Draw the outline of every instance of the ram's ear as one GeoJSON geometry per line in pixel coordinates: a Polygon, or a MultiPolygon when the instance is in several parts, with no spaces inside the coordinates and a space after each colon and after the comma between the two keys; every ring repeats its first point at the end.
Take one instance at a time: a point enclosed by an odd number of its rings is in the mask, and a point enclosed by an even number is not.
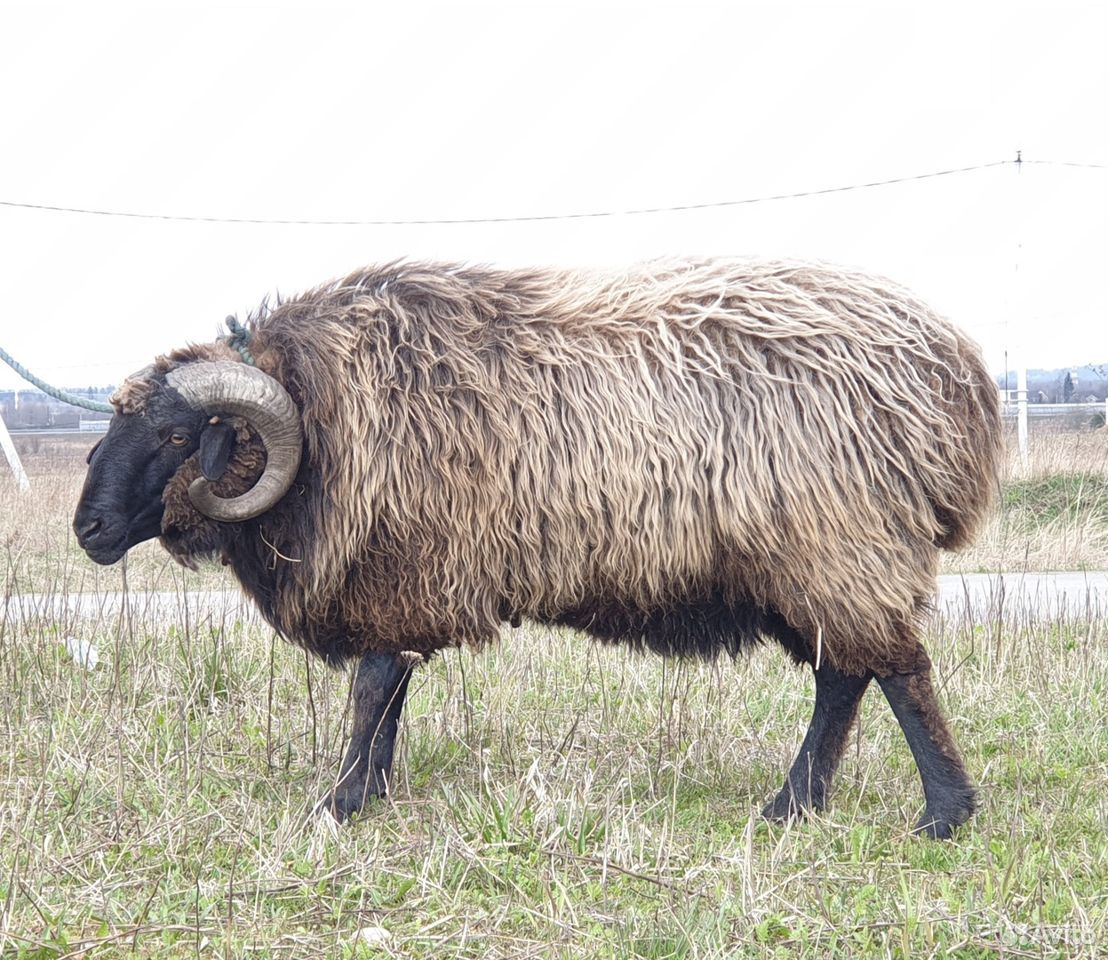
{"type": "Polygon", "coordinates": [[[199,463],[202,474],[209,481],[213,482],[221,478],[227,466],[235,441],[235,430],[231,425],[213,417],[205,427],[200,437],[199,463]]]}

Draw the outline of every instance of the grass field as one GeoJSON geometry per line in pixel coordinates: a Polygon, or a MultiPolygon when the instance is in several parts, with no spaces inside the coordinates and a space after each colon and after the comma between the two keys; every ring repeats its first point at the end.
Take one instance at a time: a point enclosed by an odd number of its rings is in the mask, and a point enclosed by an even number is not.
{"type": "Polygon", "coordinates": [[[964,572],[1103,569],[1108,566],[1108,438],[1104,429],[1051,432],[1046,424],[1035,424],[1040,429],[1030,437],[1028,461],[1023,463],[1016,448],[1014,432],[1010,435],[1006,469],[998,506],[973,547],[960,553],[943,555],[942,573],[964,572]]]}
{"type": "MultiPolygon", "coordinates": [[[[335,772],[345,726],[348,682],[279,640],[260,622],[125,616],[76,623],[0,620],[0,957],[142,957],[1102,957],[1108,950],[1108,860],[1106,611],[1043,620],[1010,608],[1001,622],[933,619],[927,632],[943,702],[982,793],[982,811],[948,844],[909,835],[923,802],[915,767],[883,697],[870,690],[827,816],[786,828],[762,822],[756,812],[778,786],[804,732],[811,708],[812,682],[770,647],[739,663],[677,664],[597,647],[570,633],[524,626],[482,655],[449,653],[418,673],[405,711],[392,796],[343,829],[308,812],[335,772]],[[66,636],[95,644],[101,663],[86,670],[63,647],[66,636]]],[[[996,514],[977,549],[949,561],[947,569],[1075,569],[1108,567],[1108,491],[1103,432],[1041,439],[1027,468],[1012,458],[996,514]]],[[[151,544],[133,551],[125,568],[96,569],[78,551],[67,527],[84,466],[73,443],[27,453],[35,494],[20,498],[6,477],[0,482],[6,594],[193,589],[228,582],[223,571],[181,572],[151,544]]]]}

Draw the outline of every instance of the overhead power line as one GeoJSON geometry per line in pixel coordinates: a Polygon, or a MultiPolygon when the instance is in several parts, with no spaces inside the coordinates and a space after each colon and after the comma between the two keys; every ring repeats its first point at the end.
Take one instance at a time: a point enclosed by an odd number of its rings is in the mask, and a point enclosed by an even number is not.
{"type": "Polygon", "coordinates": [[[1029,164],[1097,169],[1106,169],[1105,165],[1100,164],[1045,160],[1024,160],[1018,158],[1014,160],[1000,160],[979,164],[887,179],[823,188],[721,201],[596,211],[491,217],[390,219],[308,219],[225,217],[125,211],[0,200],[0,206],[32,210],[108,217],[185,222],[268,225],[383,226],[456,225],[532,222],[605,218],[679,212],[731,207],[828,195],[945,177],[1012,165],[1029,164]]]}
{"type": "Polygon", "coordinates": [[[1108,168],[1105,164],[1090,163],[1069,161],[1043,160],[1021,160],[1017,159],[1016,163],[1023,163],[1041,165],[1103,170],[1108,168]]]}

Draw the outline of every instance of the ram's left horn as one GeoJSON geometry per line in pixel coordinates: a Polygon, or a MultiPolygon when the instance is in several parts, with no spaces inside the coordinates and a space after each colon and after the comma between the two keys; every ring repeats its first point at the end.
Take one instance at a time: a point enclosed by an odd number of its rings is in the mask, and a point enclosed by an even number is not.
{"type": "Polygon", "coordinates": [[[258,434],[266,449],[267,461],[262,475],[250,490],[234,498],[220,498],[213,493],[207,480],[201,477],[193,481],[189,488],[190,499],[200,512],[214,519],[229,522],[241,522],[262,514],[273,506],[287,491],[295,478],[301,458],[302,440],[299,413],[289,394],[280,383],[255,367],[230,360],[186,364],[168,373],[165,380],[194,408],[208,414],[236,415],[243,417],[258,434]]]}

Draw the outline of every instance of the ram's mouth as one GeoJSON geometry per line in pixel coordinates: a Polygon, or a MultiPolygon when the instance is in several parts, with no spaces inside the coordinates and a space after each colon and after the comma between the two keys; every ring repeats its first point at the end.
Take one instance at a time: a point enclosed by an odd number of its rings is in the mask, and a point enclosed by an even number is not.
{"type": "Polygon", "coordinates": [[[125,536],[107,529],[99,529],[90,536],[84,536],[78,535],[78,542],[89,558],[99,565],[107,566],[119,561],[126,553],[130,546],[125,536]]]}

